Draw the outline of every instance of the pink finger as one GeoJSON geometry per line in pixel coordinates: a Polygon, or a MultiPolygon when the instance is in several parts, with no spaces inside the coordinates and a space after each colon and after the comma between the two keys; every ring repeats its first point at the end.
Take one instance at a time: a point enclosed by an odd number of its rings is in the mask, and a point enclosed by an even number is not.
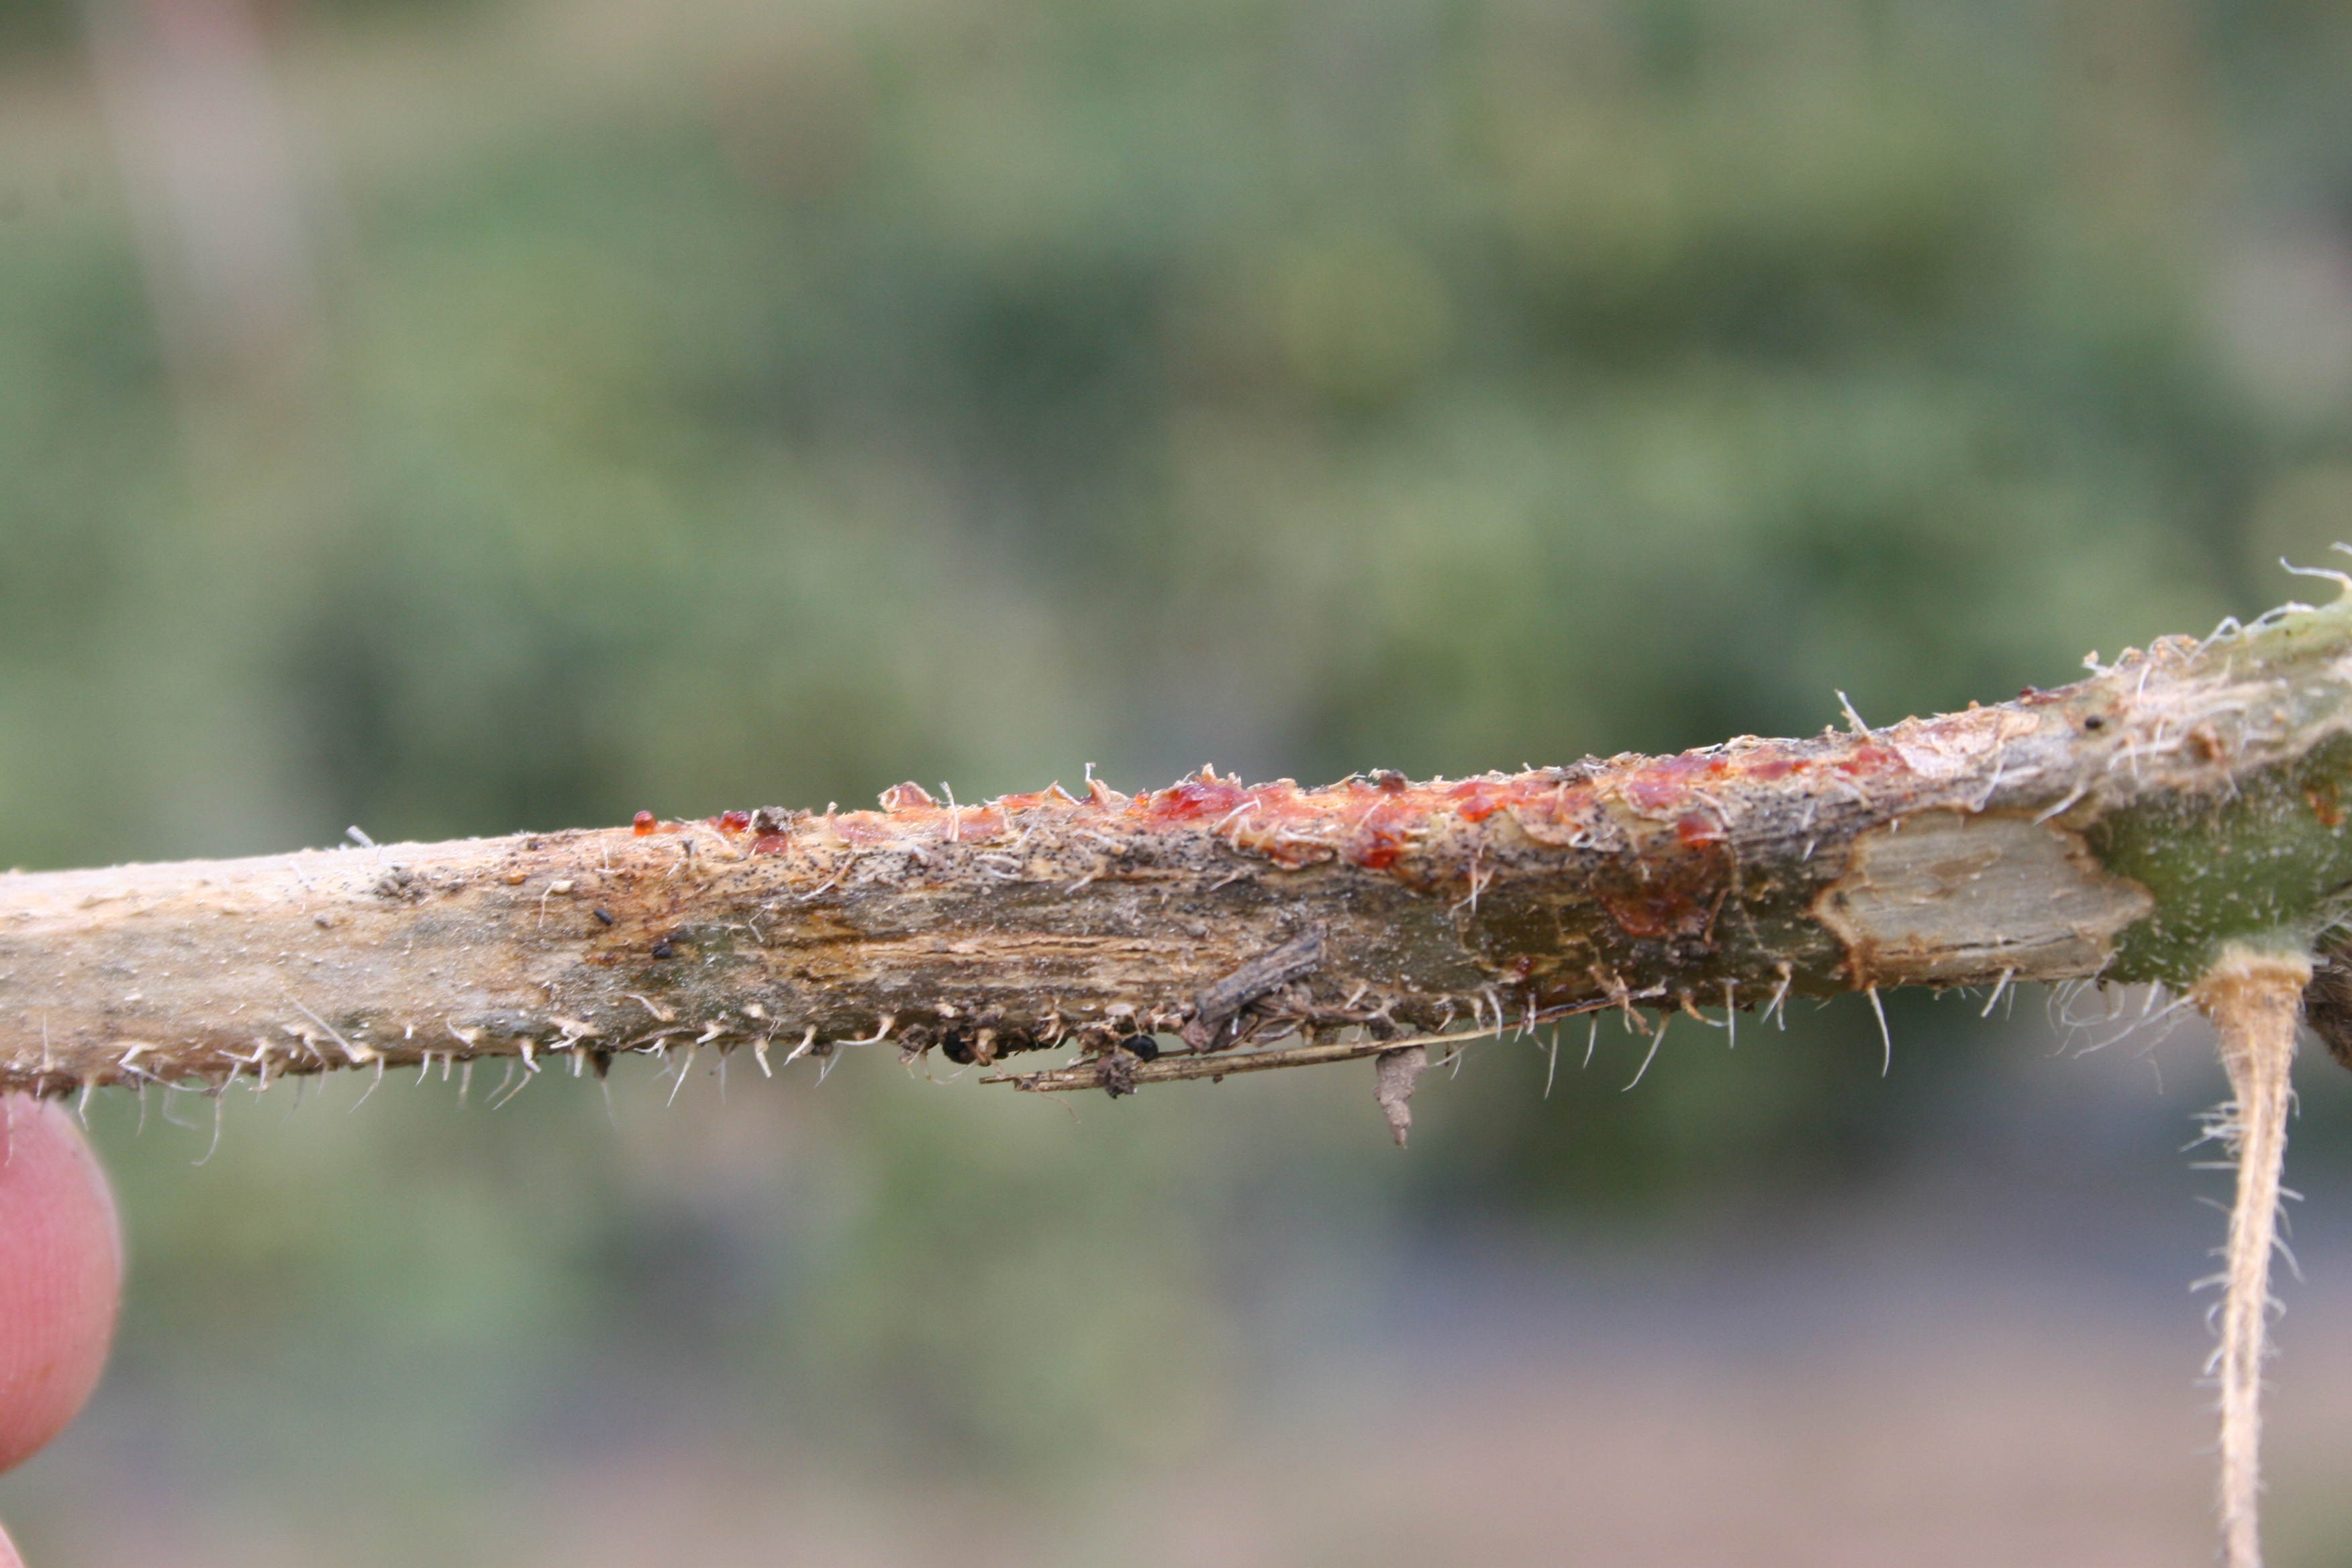
{"type": "MultiPolygon", "coordinates": [[[[115,1321],[122,1270],[121,1246],[112,1198],[98,1162],[69,1118],[58,1106],[13,1096],[0,1099],[0,1470],[15,1466],[47,1443],[82,1407],[102,1371],[115,1321]]],[[[0,1568],[14,1563],[14,1551],[0,1542],[0,1568]]]]}

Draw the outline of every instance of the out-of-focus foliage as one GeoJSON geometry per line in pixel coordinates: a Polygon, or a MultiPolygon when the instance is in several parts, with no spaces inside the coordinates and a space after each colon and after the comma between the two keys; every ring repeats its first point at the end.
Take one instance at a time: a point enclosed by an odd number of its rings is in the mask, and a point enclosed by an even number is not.
{"type": "Polygon", "coordinates": [[[462,16],[383,38],[301,16],[284,57],[299,131],[341,154],[313,256],[319,301],[298,410],[192,354],[182,427],[120,202],[34,200],[5,242],[9,679],[11,856],[32,863],[269,847],[362,821],[384,838],[871,793],[902,774],[1004,789],[1094,760],[1130,784],[1202,762],[1317,778],[1370,764],[1452,772],[1823,722],[1836,685],[1882,716],[2063,679],[2077,657],[2274,598],[2239,542],[2258,529],[2305,550],[2337,488],[2345,300],[2331,171],[2260,156],[2298,127],[2229,114],[2231,54],[2133,13],[1866,6],[1146,5],[689,14],[678,28],[566,6],[462,16]],[[479,77],[524,74],[486,108],[479,77]]]}
{"type": "MultiPolygon", "coordinates": [[[[1370,765],[1451,773],[1822,725],[1840,687],[1874,721],[2067,679],[2080,655],[2261,609],[2352,522],[2352,165],[2344,157],[2352,28],[2333,6],[1381,0],[646,7],[593,0],[274,7],[263,17],[304,216],[257,315],[209,315],[116,79],[108,123],[62,12],[0,6],[0,862],[40,866],[273,849],[363,826],[380,841],[870,796],[899,777],[950,778],[966,797],[1098,771],[1129,787],[1202,763],[1318,781],[1370,765]]],[[[1411,1202],[1463,1213],[1836,1182],[1872,1168],[1990,1047],[1922,1005],[1885,1088],[1874,1023],[1853,1008],[1739,1047],[1685,1021],[1637,1095],[1622,1037],[1542,1100],[1542,1057],[1517,1043],[1433,1088],[1409,1163],[1381,1149],[1361,1082],[1175,1092],[1082,1115],[880,1080],[751,1087],[769,1110],[659,1113],[638,1081],[609,1130],[588,1086],[543,1088],[496,1114],[388,1088],[359,1114],[234,1107],[217,1159],[108,1122],[142,1268],[121,1378],[217,1430],[241,1386],[257,1404],[235,1463],[315,1477],[318,1433],[264,1405],[304,1385],[373,1451],[434,1455],[416,1485],[467,1473],[501,1442],[658,1419],[630,1381],[795,1410],[802,1441],[863,1454],[929,1446],[1018,1468],[1085,1444],[1159,1456],[1206,1439],[1251,1365],[1217,1311],[1258,1257],[1346,1273],[1411,1202]]],[[[140,8],[90,0],[93,37],[140,8]]]]}

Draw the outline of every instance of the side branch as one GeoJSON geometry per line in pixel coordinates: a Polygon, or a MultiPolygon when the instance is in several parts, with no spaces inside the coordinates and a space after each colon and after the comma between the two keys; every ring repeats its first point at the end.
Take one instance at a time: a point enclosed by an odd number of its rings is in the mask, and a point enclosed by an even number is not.
{"type": "Polygon", "coordinates": [[[1382,772],[1313,791],[1199,774],[1161,791],[1049,790],[957,807],[902,784],[869,813],[761,811],[621,828],[0,878],[0,1087],[45,1092],[147,1079],[212,1085],[294,1072],[561,1051],[600,1070],[615,1052],[752,1048],[761,1063],[882,1042],[985,1066],[1019,1052],[1069,1046],[1075,1066],[1015,1079],[1031,1088],[1111,1087],[1238,1071],[1249,1047],[1303,1035],[1267,1067],[1369,1056],[1466,1025],[1486,1034],[1592,1008],[1757,1007],[1793,994],[2092,978],[2192,983],[2232,939],[2303,951],[2335,915],[2352,870],[2342,802],[2352,763],[2352,610],[2290,608],[2201,643],[2168,638],[2073,686],[1958,713],[1787,742],[1745,737],[1689,753],[1421,783],[1382,772]]]}

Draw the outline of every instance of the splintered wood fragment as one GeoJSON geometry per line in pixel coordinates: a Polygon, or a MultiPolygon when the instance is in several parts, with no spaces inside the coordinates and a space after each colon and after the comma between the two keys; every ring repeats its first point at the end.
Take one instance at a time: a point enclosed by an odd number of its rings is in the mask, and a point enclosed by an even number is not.
{"type": "MultiPolygon", "coordinates": [[[[1413,1047],[1437,1046],[1452,1051],[1501,1032],[1491,1026],[1405,1037],[1369,1036],[1360,1039],[1283,1046],[1212,1054],[1162,1055],[1152,1060],[1123,1062],[1110,1068],[1110,1053],[1062,1068],[1026,1073],[1003,1073],[982,1077],[983,1083],[1008,1083],[1032,1092],[1066,1092],[1110,1089],[1117,1074],[1117,1092],[1124,1095],[1145,1084],[1192,1080],[1381,1058],[1413,1047]]],[[[1537,1022],[1542,1024],[1614,1005],[1604,1000],[1539,1016],[1537,1022]]]]}
{"type": "Polygon", "coordinates": [[[245,859],[0,876],[0,1086],[58,1095],[93,1082],[195,1082],[553,1050],[588,1054],[786,1045],[786,1061],[872,1043],[986,1065],[1051,1047],[1073,1053],[1063,1067],[1008,1077],[1026,1088],[1131,1087],[1370,1055],[1460,1027],[1491,1035],[1596,1006],[1674,1008],[1860,990],[2093,979],[2194,982],[2230,939],[2318,931],[2352,874],[2343,804],[2352,760],[2352,611],[2289,609],[2203,643],[2168,637],[2071,687],[1895,724],[1445,781],[1374,773],[1317,789],[1202,774],[1129,795],[1098,783],[959,805],[903,784],[871,812],[733,811],[701,819],[434,844],[365,845],[245,859]]]}
{"type": "Polygon", "coordinates": [[[1321,926],[1244,964],[1203,988],[1194,1001],[1192,1015],[1179,1034],[1196,1051],[1213,1050],[1224,1044],[1223,1032],[1249,1004],[1313,973],[1321,963],[1327,933],[1321,926]]]}
{"type": "MultiPolygon", "coordinates": [[[[1223,1078],[1284,1068],[1331,1064],[1382,1056],[1406,1043],[1370,1039],[1283,1047],[1215,1054],[1165,1056],[1124,1068],[1126,1086],[1223,1078]]],[[[1087,1090],[1108,1088],[1101,1058],[1070,1068],[1024,1074],[1002,1074],[986,1077],[981,1081],[1010,1083],[1020,1089],[1041,1092],[1087,1090]]],[[[1477,1032],[1412,1037],[1418,1043],[1453,1046],[1477,1038],[1477,1032]]]]}

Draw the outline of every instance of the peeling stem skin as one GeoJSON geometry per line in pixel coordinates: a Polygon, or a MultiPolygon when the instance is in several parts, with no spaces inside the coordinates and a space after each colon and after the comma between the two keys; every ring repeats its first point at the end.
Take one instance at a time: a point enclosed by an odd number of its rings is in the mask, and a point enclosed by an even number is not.
{"type": "MultiPolygon", "coordinates": [[[[1200,776],[1130,797],[1096,784],[950,808],[900,784],[871,813],[761,812],[639,826],[0,878],[0,1087],[63,1094],[86,1082],[195,1081],[569,1048],[592,1055],[688,1046],[892,1044],[986,1065],[1020,1051],[1067,1045],[1087,1058],[1235,1004],[1228,978],[1282,949],[1307,955],[1248,972],[1282,977],[1202,1039],[1228,1052],[1301,1031],[1313,1042],[1391,1040],[1469,1024],[1489,1033],[1598,1006],[1760,1005],[1777,994],[2093,978],[2190,984],[2233,939],[2301,951],[2337,915],[2352,870],[2343,801],[2352,764],[2352,607],[2288,608],[2205,642],[2168,637],[2074,685],[1956,714],[1786,742],[1743,737],[1695,752],[1420,784],[1383,773],[1315,790],[1200,776]]],[[[1121,1053],[1138,1082],[1196,1073],[1148,1050],[1121,1053]]]]}

